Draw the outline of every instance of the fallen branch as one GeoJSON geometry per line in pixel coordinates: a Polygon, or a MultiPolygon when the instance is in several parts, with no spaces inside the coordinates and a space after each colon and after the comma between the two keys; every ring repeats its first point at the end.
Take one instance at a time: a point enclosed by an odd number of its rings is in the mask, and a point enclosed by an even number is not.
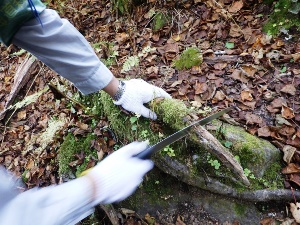
{"type": "Polygon", "coordinates": [[[3,111],[1,112],[0,113],[0,120],[2,120],[5,116],[7,112],[9,107],[12,103],[17,95],[21,89],[29,80],[32,76],[33,72],[34,73],[38,66],[38,61],[33,56],[29,55],[24,60],[18,68],[15,75],[14,79],[14,83],[12,87],[12,89],[9,95],[3,111]]]}

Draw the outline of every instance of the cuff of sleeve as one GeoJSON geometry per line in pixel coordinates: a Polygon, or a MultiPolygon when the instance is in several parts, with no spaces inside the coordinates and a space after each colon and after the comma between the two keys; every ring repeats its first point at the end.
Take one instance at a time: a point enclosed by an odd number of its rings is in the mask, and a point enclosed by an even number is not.
{"type": "Polygon", "coordinates": [[[113,75],[109,69],[102,63],[101,63],[99,67],[95,73],[85,81],[81,82],[74,83],[74,84],[79,90],[81,92],[85,95],[93,93],[98,91],[102,89],[107,86],[112,79],[113,77],[113,75]]]}

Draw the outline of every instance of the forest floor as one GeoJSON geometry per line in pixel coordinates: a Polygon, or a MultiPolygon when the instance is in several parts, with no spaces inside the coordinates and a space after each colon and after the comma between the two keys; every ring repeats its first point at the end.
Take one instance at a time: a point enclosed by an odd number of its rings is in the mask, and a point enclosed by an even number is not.
{"type": "MultiPolygon", "coordinates": [[[[229,115],[236,124],[245,128],[249,133],[267,139],[284,152],[293,152],[292,157],[284,159],[283,169],[293,169],[294,175],[285,174],[285,187],[298,189],[300,184],[300,113],[300,67],[299,63],[300,55],[299,33],[292,31],[288,34],[280,34],[277,38],[263,33],[262,28],[272,7],[251,1],[225,0],[218,1],[210,0],[183,1],[179,3],[158,1],[134,7],[129,14],[121,15],[112,10],[111,1],[66,1],[50,1],[47,7],[56,9],[61,16],[68,19],[86,38],[94,48],[97,54],[118,78],[141,78],[152,84],[161,87],[175,98],[183,100],[186,105],[201,109],[206,116],[213,109],[236,105],[241,111],[232,111],[229,115]],[[200,49],[203,56],[203,63],[190,69],[177,70],[173,63],[186,48],[195,47],[200,49]],[[123,66],[130,56],[136,56],[138,63],[134,66],[123,66]],[[157,15],[168,22],[161,28],[155,23],[157,15]],[[149,46],[151,50],[144,51],[149,46]]],[[[72,132],[85,135],[88,125],[94,121],[91,117],[85,115],[83,109],[73,107],[70,99],[58,95],[51,87],[42,93],[34,102],[7,114],[2,120],[0,126],[0,163],[18,176],[22,176],[28,188],[61,183],[58,175],[57,152],[64,136],[73,128],[72,132]],[[39,157],[31,153],[33,149],[41,148],[38,138],[47,128],[54,117],[66,121],[56,130],[55,139],[39,152],[39,157]]],[[[16,70],[26,57],[26,53],[14,46],[7,47],[1,46],[0,83],[0,112],[4,110],[9,94],[12,89],[16,70]]],[[[60,77],[40,62],[30,79],[18,93],[15,102],[20,101],[27,96],[40,92],[51,83],[63,82],[60,77]]],[[[106,152],[112,152],[117,145],[105,131],[101,131],[101,136],[106,152]]],[[[98,129],[110,123],[103,117],[97,124],[98,129]]],[[[71,96],[78,92],[69,84],[69,91],[71,96]]]]}

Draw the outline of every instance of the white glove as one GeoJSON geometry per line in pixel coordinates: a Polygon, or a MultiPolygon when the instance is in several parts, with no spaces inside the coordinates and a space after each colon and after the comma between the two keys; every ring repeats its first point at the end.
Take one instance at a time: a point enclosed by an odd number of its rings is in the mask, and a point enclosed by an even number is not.
{"type": "Polygon", "coordinates": [[[162,89],[153,85],[150,84],[140,79],[132,79],[124,82],[126,86],[125,85],[125,90],[121,97],[118,101],[114,102],[114,104],[119,105],[120,105],[125,109],[134,113],[140,114],[141,115],[147,118],[150,118],[156,120],[157,116],[154,112],[144,106],[143,104],[149,102],[155,98],[161,97],[166,98],[171,98],[171,96],[166,92],[162,89]]]}
{"type": "Polygon", "coordinates": [[[147,142],[134,142],[130,144],[123,147],[106,158],[101,162],[86,175],[90,177],[94,182],[95,187],[94,200],[95,202],[103,204],[107,204],[123,200],[133,193],[138,186],[142,181],[143,177],[147,172],[153,168],[153,162],[150,160],[143,160],[133,156],[141,152],[147,148],[147,142]]]}

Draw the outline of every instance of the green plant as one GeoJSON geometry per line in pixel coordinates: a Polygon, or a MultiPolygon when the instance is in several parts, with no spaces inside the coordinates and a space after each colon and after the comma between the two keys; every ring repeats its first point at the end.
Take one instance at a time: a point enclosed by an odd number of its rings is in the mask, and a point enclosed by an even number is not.
{"type": "Polygon", "coordinates": [[[153,31],[157,31],[164,27],[168,22],[169,21],[169,17],[166,13],[162,12],[157,12],[154,17],[152,25],[153,31]]]}
{"type": "Polygon", "coordinates": [[[175,66],[178,70],[189,69],[193,67],[194,66],[198,66],[202,63],[203,59],[202,55],[197,47],[192,47],[188,48],[182,52],[179,59],[174,61],[175,62],[175,66]]]}
{"type": "Polygon", "coordinates": [[[221,165],[218,160],[214,159],[216,160],[211,159],[207,162],[209,162],[211,166],[213,166],[217,171],[219,169],[221,165]]]}
{"type": "Polygon", "coordinates": [[[136,131],[137,129],[137,125],[138,117],[136,116],[132,116],[131,118],[130,116],[131,129],[132,131],[136,131]]]}
{"type": "Polygon", "coordinates": [[[149,134],[148,130],[142,130],[141,135],[140,133],[140,137],[143,137],[141,138],[146,139],[149,135],[149,134]]]}
{"type": "Polygon", "coordinates": [[[299,18],[300,12],[300,1],[298,0],[278,0],[275,4],[274,1],[266,1],[267,4],[273,4],[274,7],[273,10],[269,16],[269,18],[267,22],[264,26],[263,30],[268,33],[273,35],[277,35],[280,31],[282,31],[287,34],[289,29],[293,27],[295,27],[299,30],[300,26],[300,22],[299,18]]]}
{"type": "Polygon", "coordinates": [[[233,49],[234,47],[234,43],[232,42],[226,42],[225,47],[228,49],[233,49]]]}
{"type": "Polygon", "coordinates": [[[174,149],[172,147],[168,146],[163,149],[163,150],[165,153],[171,157],[175,156],[174,149]]]}

